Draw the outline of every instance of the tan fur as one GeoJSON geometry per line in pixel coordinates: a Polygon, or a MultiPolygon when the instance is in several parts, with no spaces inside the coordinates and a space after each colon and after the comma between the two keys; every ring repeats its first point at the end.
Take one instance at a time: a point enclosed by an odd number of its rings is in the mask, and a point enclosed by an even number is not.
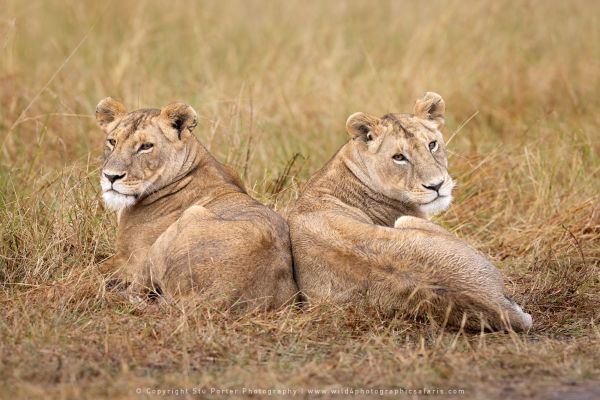
{"type": "Polygon", "coordinates": [[[250,303],[273,308],[293,301],[297,289],[293,277],[288,227],[279,215],[253,199],[246,193],[237,175],[216,161],[191,133],[196,121],[196,113],[191,107],[178,102],[161,109],[144,109],[126,113],[122,104],[108,97],[99,103],[96,114],[98,122],[107,135],[101,181],[105,203],[120,213],[117,237],[117,253],[104,268],[131,283],[129,293],[137,296],[150,292],[160,292],[167,298],[191,295],[225,306],[250,303]],[[108,176],[119,176],[112,185],[108,176]]]}
{"type": "Polygon", "coordinates": [[[463,324],[470,328],[478,329],[484,321],[493,329],[513,328],[520,331],[530,329],[532,319],[504,294],[502,275],[482,254],[439,226],[423,218],[442,211],[449,205],[454,184],[447,171],[446,149],[439,128],[443,125],[445,105],[441,97],[434,93],[428,93],[415,104],[414,115],[391,114],[378,118],[362,113],[353,114],[348,120],[347,129],[351,138],[326,165],[309,180],[290,215],[289,222],[297,281],[301,291],[312,301],[358,302],[365,300],[387,312],[399,311],[416,316],[430,315],[455,326],[463,324]],[[433,187],[439,184],[439,198],[433,187]]]}

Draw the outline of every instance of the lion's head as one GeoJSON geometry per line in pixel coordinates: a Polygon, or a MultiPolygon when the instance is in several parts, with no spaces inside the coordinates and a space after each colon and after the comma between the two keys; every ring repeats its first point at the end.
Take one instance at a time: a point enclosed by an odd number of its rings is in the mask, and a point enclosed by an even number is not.
{"type": "Polygon", "coordinates": [[[414,114],[388,114],[380,118],[362,113],[355,113],[348,118],[346,126],[352,140],[356,156],[352,161],[351,169],[372,189],[389,197],[412,205],[428,216],[434,215],[447,209],[451,202],[454,183],[447,170],[447,156],[446,147],[440,130],[444,122],[445,103],[439,94],[428,92],[417,101],[414,108],[414,114]]]}
{"type": "Polygon", "coordinates": [[[195,139],[191,133],[197,122],[196,112],[188,105],[181,103],[173,103],[161,109],[141,109],[127,113],[123,104],[109,97],[99,102],[96,109],[96,120],[106,134],[104,153],[104,161],[101,173],[101,184],[104,201],[109,208],[116,210],[131,206],[147,195],[166,186],[184,175],[190,161],[190,144],[195,139]]]}

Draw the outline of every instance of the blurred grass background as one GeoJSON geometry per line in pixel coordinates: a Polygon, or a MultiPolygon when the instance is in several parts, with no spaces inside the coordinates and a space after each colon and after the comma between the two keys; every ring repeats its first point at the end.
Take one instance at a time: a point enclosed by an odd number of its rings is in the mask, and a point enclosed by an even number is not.
{"type": "Polygon", "coordinates": [[[56,397],[107,395],[132,397],[134,384],[203,382],[208,385],[289,385],[399,387],[412,384],[468,387],[471,394],[501,395],[506,386],[534,396],[537,388],[523,383],[534,378],[537,385],[586,384],[600,376],[599,356],[600,170],[600,35],[598,2],[570,1],[272,1],[36,1],[0,0],[0,302],[4,314],[0,324],[0,375],[20,395],[51,393],[56,397]],[[196,134],[218,159],[236,168],[253,195],[286,215],[303,183],[347,140],[344,121],[355,110],[380,115],[390,112],[411,112],[415,99],[428,89],[442,94],[447,104],[446,136],[451,151],[450,168],[459,183],[454,206],[438,221],[487,253],[504,272],[509,290],[534,315],[535,331],[527,339],[488,334],[493,346],[481,347],[481,337],[459,336],[428,327],[340,311],[350,325],[340,329],[330,310],[311,310],[302,315],[250,316],[242,320],[207,309],[194,314],[171,310],[172,323],[163,322],[159,311],[139,313],[104,292],[95,265],[113,252],[115,220],[101,205],[97,178],[103,137],[92,116],[98,100],[111,95],[132,108],[159,107],[178,99],[193,105],[201,118],[196,134]],[[164,356],[159,362],[143,351],[148,345],[164,356]],[[168,379],[154,374],[167,371],[168,379]]]}

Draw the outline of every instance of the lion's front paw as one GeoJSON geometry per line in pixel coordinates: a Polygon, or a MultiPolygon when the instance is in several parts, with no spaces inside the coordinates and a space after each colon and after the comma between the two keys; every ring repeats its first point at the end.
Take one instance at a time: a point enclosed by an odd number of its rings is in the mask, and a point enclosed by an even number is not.
{"type": "Polygon", "coordinates": [[[403,229],[418,228],[421,224],[422,219],[416,217],[410,216],[401,216],[395,221],[394,228],[401,229],[403,229]]]}
{"type": "Polygon", "coordinates": [[[412,229],[424,231],[434,234],[448,236],[453,236],[450,232],[446,230],[442,227],[428,220],[411,216],[400,216],[396,221],[393,228],[400,229],[412,229]]]}

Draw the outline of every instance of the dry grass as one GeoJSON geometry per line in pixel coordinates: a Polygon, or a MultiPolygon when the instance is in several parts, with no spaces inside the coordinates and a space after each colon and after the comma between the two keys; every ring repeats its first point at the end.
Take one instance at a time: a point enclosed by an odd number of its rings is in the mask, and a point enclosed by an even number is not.
{"type": "Polygon", "coordinates": [[[140,397],[135,388],[291,388],[308,390],[346,387],[387,389],[414,388],[465,389],[465,397],[539,397],[566,387],[600,395],[600,301],[600,63],[600,3],[579,1],[414,2],[219,1],[215,2],[56,2],[4,0],[0,9],[0,301],[0,397],[140,397]],[[459,183],[456,203],[438,221],[487,253],[504,272],[510,293],[534,316],[535,326],[529,335],[492,334],[472,335],[409,321],[382,318],[374,311],[318,308],[299,311],[288,309],[272,314],[237,315],[206,307],[137,310],[105,291],[96,264],[113,252],[115,221],[99,202],[97,174],[103,137],[91,116],[97,100],[110,94],[133,106],[160,106],[179,98],[193,105],[202,117],[197,135],[219,159],[235,167],[258,198],[285,214],[304,182],[346,140],[343,125],[348,114],[360,110],[377,114],[410,110],[414,99],[427,89],[442,93],[448,105],[447,138],[451,138],[451,168],[459,183]]]}

